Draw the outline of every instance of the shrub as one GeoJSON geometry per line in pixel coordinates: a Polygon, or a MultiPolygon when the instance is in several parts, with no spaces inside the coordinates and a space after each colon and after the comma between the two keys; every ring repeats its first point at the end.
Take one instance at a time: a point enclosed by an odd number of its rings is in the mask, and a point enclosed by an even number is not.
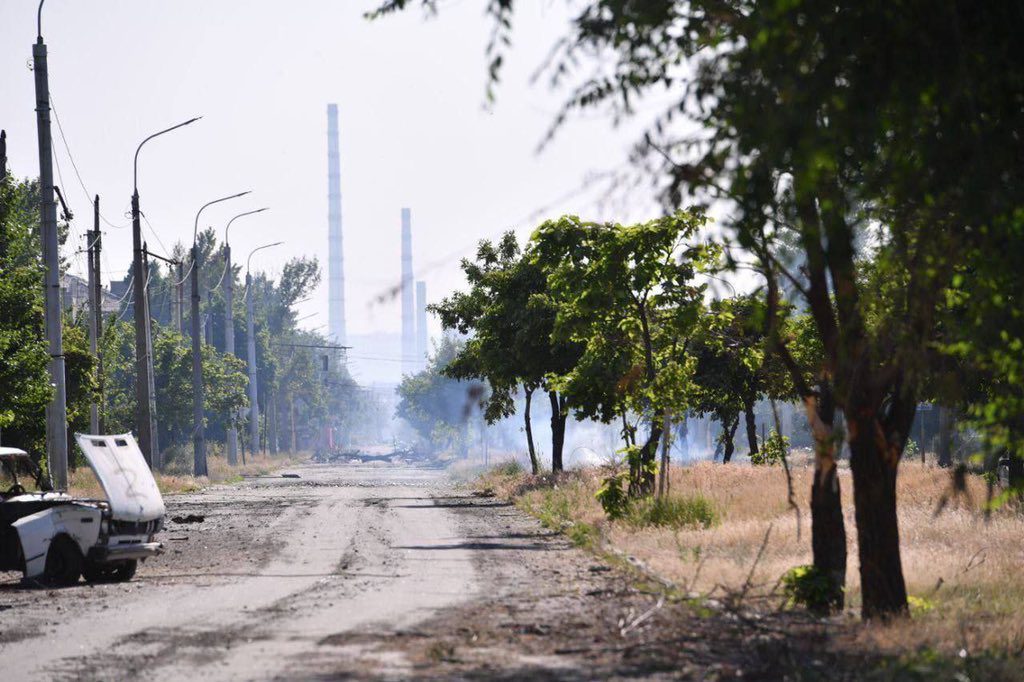
{"type": "Polygon", "coordinates": [[[773,430],[766,439],[757,453],[753,453],[750,457],[751,463],[755,465],[773,465],[782,462],[789,449],[789,439],[773,430]]]}
{"type": "Polygon", "coordinates": [[[630,502],[625,485],[628,480],[628,472],[614,472],[603,480],[602,484],[595,495],[606,515],[613,520],[622,518],[629,511],[630,502]]]}
{"type": "Polygon", "coordinates": [[[511,478],[517,477],[525,472],[525,470],[521,464],[516,460],[508,460],[498,464],[493,468],[493,472],[499,476],[511,478]]]}
{"type": "Polygon", "coordinates": [[[826,613],[830,607],[831,587],[830,582],[825,574],[812,565],[802,565],[791,569],[784,574],[781,580],[788,607],[802,606],[815,613],[826,613]]]}
{"type": "Polygon", "coordinates": [[[718,511],[710,500],[700,495],[686,497],[680,496],[653,498],[636,501],[629,506],[626,519],[629,524],[635,527],[656,526],[660,527],[681,528],[691,526],[700,526],[707,528],[719,522],[718,511]]]}

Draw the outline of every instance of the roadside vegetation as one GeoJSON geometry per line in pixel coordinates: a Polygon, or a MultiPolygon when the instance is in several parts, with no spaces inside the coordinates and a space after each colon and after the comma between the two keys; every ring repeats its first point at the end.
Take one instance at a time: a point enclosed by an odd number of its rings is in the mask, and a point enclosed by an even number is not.
{"type": "MultiPolygon", "coordinates": [[[[811,550],[789,555],[790,584],[815,584],[809,610],[822,617],[855,606],[864,620],[892,625],[925,612],[922,587],[939,577],[915,556],[916,527],[906,528],[916,503],[908,446],[920,405],[937,406],[940,414],[939,475],[958,497],[969,491],[987,514],[1009,514],[1024,488],[1024,285],[1017,262],[1024,251],[1022,187],[1024,62],[1017,44],[1024,20],[1017,8],[941,3],[611,2],[592,0],[574,5],[574,16],[537,75],[567,98],[544,144],[579,114],[605,114],[618,121],[659,110],[633,149],[635,176],[619,177],[608,192],[653,183],[664,207],[662,216],[629,225],[566,214],[535,225],[524,242],[510,232],[462,262],[468,287],[432,307],[447,328],[466,335],[456,356],[434,372],[491,386],[474,394],[490,421],[516,410],[512,395],[543,391],[552,403],[551,471],[561,472],[565,417],[621,425],[621,461],[570,505],[593,510],[592,492],[612,523],[672,507],[671,496],[696,494],[671,482],[669,456],[675,424],[694,414],[711,416],[721,424],[722,459],[728,463],[744,435],[749,457],[784,473],[784,496],[747,487],[753,509],[767,501],[793,513],[803,505],[801,532],[811,550]],[[791,468],[776,406],[781,402],[801,405],[814,443],[809,472],[791,468]],[[754,427],[753,405],[770,403],[776,432],[760,438],[754,427]],[[975,445],[957,459],[951,446],[958,434],[975,445]],[[596,69],[580,69],[580,57],[601,55],[596,69]],[[980,491],[973,473],[987,476],[980,491]]],[[[513,40],[517,2],[499,1],[487,6],[495,27],[489,44],[488,95],[495,98],[513,40]]],[[[378,18],[414,5],[444,13],[434,0],[387,0],[370,16],[378,18]]],[[[533,475],[547,465],[536,458],[527,399],[522,417],[533,475]]],[[[973,531],[962,524],[957,539],[968,545],[973,531]]],[[[1024,632],[1002,631],[1024,649],[1024,632]]],[[[757,478],[758,469],[743,467],[735,475],[757,478]]]]}
{"type": "MultiPolygon", "coordinates": [[[[787,483],[782,468],[727,466],[709,462],[671,469],[671,494],[657,500],[640,500],[619,518],[609,519],[596,497],[605,472],[593,467],[537,477],[516,466],[495,467],[474,485],[509,501],[583,548],[637,572],[637,583],[658,585],[700,609],[710,605],[747,614],[803,611],[802,594],[815,598],[814,585],[805,578],[812,562],[808,500],[799,500],[799,516],[787,503],[787,483]]],[[[907,462],[899,480],[900,518],[911,618],[861,627],[854,618],[862,596],[856,574],[847,584],[847,611],[833,623],[838,648],[866,646],[882,655],[911,658],[933,651],[936,666],[965,656],[994,658],[1010,662],[1019,656],[1024,623],[1024,591],[1018,578],[1021,556],[1019,538],[1024,525],[1019,507],[1004,507],[986,514],[986,482],[979,476],[969,476],[964,492],[954,494],[947,472],[935,467],[907,462]]],[[[813,468],[806,455],[794,466],[793,477],[798,489],[809,490],[813,468]]],[[[854,523],[853,503],[846,501],[843,511],[848,523],[854,523]]],[[[845,464],[838,474],[845,483],[851,475],[845,464]]],[[[851,536],[849,552],[856,550],[851,536]]]]}

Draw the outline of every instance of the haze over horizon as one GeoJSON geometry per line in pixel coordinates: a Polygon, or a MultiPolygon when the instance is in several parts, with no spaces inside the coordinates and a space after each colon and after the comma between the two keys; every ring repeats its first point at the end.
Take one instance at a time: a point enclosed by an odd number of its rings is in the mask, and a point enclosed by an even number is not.
{"type": "MultiPolygon", "coordinates": [[[[327,191],[326,104],[336,102],[339,108],[348,329],[352,336],[399,332],[400,316],[398,298],[376,300],[399,282],[400,207],[412,208],[415,279],[427,281],[428,300],[435,301],[463,283],[458,258],[472,253],[478,240],[514,227],[522,239],[545,218],[569,212],[600,219],[643,218],[659,210],[648,194],[610,209],[601,206],[598,186],[581,189],[592,175],[625,166],[629,147],[637,139],[640,121],[616,130],[603,118],[574,120],[540,155],[536,150],[564,97],[531,78],[570,16],[562,3],[539,3],[521,9],[495,104],[486,107],[486,41],[490,21],[476,4],[452,4],[436,19],[415,10],[370,23],[362,15],[376,3],[309,2],[298,13],[267,1],[177,2],[111,0],[90,4],[48,0],[43,17],[43,35],[48,47],[58,181],[75,215],[72,235],[63,252],[74,274],[84,274],[83,233],[92,225],[91,194],[100,194],[102,214],[114,225],[127,226],[133,149],[146,135],[195,115],[202,121],[146,146],[138,162],[141,205],[153,229],[143,224],[151,249],[165,251],[190,237],[196,209],[210,199],[251,188],[252,196],[208,209],[199,227],[214,226],[221,240],[225,223],[236,213],[267,205],[272,211],[236,223],[231,234],[237,262],[257,245],[284,238],[283,247],[255,256],[253,267],[276,273],[287,258],[304,255],[319,257],[324,279],[315,296],[295,307],[306,328],[327,333],[327,191]],[[89,195],[77,180],[61,132],[89,195]]],[[[0,126],[6,129],[11,170],[18,176],[36,176],[38,164],[30,64],[38,2],[13,0],[0,7],[0,126]]],[[[128,270],[131,246],[130,231],[104,224],[103,282],[122,278],[128,270]]],[[[431,319],[431,337],[441,331],[431,319]]]]}

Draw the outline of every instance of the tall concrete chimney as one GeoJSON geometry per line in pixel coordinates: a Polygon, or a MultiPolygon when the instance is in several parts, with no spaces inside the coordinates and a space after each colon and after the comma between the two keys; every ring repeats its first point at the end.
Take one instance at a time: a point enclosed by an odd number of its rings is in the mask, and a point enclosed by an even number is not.
{"type": "Polygon", "coordinates": [[[418,364],[421,368],[425,368],[428,342],[427,323],[426,307],[427,303],[426,298],[426,281],[416,281],[416,356],[418,364]]]}
{"type": "Polygon", "coordinates": [[[327,110],[328,120],[328,216],[329,240],[328,263],[328,328],[331,341],[344,346],[347,342],[345,311],[345,294],[340,176],[340,167],[338,133],[338,113],[336,104],[328,104],[327,110]]]}
{"type": "Polygon", "coordinates": [[[401,294],[402,316],[402,361],[403,373],[412,373],[417,372],[414,309],[414,305],[411,222],[411,213],[409,208],[401,208],[401,215],[402,226],[401,231],[402,246],[401,255],[401,294]]]}

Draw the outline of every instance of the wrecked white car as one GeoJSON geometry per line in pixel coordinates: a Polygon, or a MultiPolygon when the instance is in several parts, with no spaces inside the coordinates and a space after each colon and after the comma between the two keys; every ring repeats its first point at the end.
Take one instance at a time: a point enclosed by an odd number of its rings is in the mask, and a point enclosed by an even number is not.
{"type": "Polygon", "coordinates": [[[14,483],[0,492],[0,570],[21,570],[26,579],[35,579],[52,585],[72,585],[82,576],[89,582],[128,581],[134,576],[138,562],[162,552],[162,545],[153,539],[163,525],[165,507],[155,481],[132,435],[99,436],[76,434],[76,439],[107,496],[106,500],[75,499],[63,492],[27,492],[18,481],[18,471],[39,474],[25,451],[13,448],[0,448],[0,468],[14,483]]]}

